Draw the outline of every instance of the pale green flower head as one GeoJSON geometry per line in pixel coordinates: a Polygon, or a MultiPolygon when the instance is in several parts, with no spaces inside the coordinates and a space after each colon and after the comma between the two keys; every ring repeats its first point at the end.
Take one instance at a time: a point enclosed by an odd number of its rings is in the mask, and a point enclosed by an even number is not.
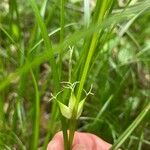
{"type": "MultiPolygon", "coordinates": [[[[67,119],[71,119],[73,116],[73,111],[75,107],[76,98],[74,94],[75,93],[71,93],[71,96],[70,97],[68,106],[65,105],[59,101],[58,102],[60,109],[61,112],[63,116],[67,118],[67,119]]],[[[84,103],[86,98],[85,98],[81,101],[80,102],[78,106],[76,117],[77,120],[80,116],[83,110],[84,103]]]]}
{"type": "MultiPolygon", "coordinates": [[[[91,92],[92,87],[89,91],[90,92],[86,92],[84,89],[84,91],[86,95],[84,99],[83,99],[79,102],[76,114],[72,114],[75,113],[74,110],[76,103],[77,100],[75,95],[74,93],[74,89],[76,85],[78,82],[76,82],[72,84],[67,82],[67,85],[63,87],[65,88],[67,88],[71,89],[71,92],[69,100],[68,106],[65,105],[61,102],[57,100],[61,113],[65,118],[70,119],[74,117],[75,115],[77,120],[79,117],[80,117],[83,110],[83,107],[86,99],[89,94],[94,94],[92,93],[91,92]]],[[[52,97],[56,99],[57,99],[57,95],[61,93],[60,92],[55,96],[52,97]]]]}

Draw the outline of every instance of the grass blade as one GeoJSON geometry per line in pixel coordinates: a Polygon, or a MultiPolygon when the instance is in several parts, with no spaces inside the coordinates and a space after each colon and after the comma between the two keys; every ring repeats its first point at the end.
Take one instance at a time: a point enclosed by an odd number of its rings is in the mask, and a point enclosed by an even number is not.
{"type": "Polygon", "coordinates": [[[38,89],[38,85],[33,72],[31,69],[31,73],[34,87],[35,91],[35,100],[34,105],[35,103],[34,113],[33,118],[34,116],[33,131],[33,139],[31,147],[33,149],[37,149],[38,147],[39,132],[40,120],[40,94],[38,89]]]}
{"type": "Polygon", "coordinates": [[[146,106],[138,116],[132,123],[122,134],[118,139],[113,145],[111,149],[112,150],[117,150],[125,141],[132,133],[134,130],[140,123],[147,114],[149,112],[150,108],[150,104],[149,102],[146,106]]]}

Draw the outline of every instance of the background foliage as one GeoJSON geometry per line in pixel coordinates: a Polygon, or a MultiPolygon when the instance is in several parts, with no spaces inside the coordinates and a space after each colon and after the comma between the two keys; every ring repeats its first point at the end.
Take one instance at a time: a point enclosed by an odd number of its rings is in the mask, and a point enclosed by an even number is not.
{"type": "MultiPolygon", "coordinates": [[[[94,133],[109,142],[114,144],[114,148],[121,145],[122,149],[145,150],[150,149],[150,126],[149,122],[150,96],[150,10],[150,0],[132,0],[126,1],[118,0],[106,0],[98,1],[90,0],[80,1],[76,3],[66,0],[42,0],[44,1],[24,0],[1,0],[0,3],[0,149],[45,149],[47,143],[55,133],[61,129],[61,115],[54,100],[50,101],[52,92],[55,95],[63,89],[64,82],[74,82],[79,81],[79,85],[76,89],[77,98],[80,100],[83,95],[83,88],[89,90],[92,84],[94,96],[89,96],[85,104],[83,113],[78,122],[78,130],[94,133]]],[[[58,99],[67,105],[69,92],[66,90],[58,99]]]]}

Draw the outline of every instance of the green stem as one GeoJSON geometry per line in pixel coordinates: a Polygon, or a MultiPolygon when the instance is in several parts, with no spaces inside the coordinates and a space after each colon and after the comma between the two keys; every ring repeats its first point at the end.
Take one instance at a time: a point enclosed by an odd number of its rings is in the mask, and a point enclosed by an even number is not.
{"type": "Polygon", "coordinates": [[[33,134],[32,149],[34,150],[38,148],[39,131],[40,122],[39,117],[40,119],[40,96],[38,88],[38,85],[33,72],[31,69],[31,73],[33,81],[35,92],[35,101],[34,105],[35,104],[34,114],[35,120],[34,118],[33,129],[33,134]]]}
{"type": "MultiPolygon", "coordinates": [[[[77,95],[77,99],[76,103],[77,107],[80,100],[82,92],[83,87],[86,79],[89,67],[92,57],[94,53],[94,49],[95,50],[98,38],[99,38],[99,31],[98,33],[96,32],[95,32],[92,38],[92,39],[89,50],[88,54],[84,67],[83,72],[81,78],[81,79],[78,90],[77,95]]],[[[101,22],[102,21],[105,14],[105,12],[107,8],[107,2],[104,0],[101,5],[101,8],[99,12],[98,22],[101,22]]]]}
{"type": "MultiPolygon", "coordinates": [[[[80,101],[83,88],[87,75],[89,68],[94,52],[97,45],[97,41],[99,37],[99,33],[101,32],[95,32],[92,37],[91,44],[90,42],[90,47],[88,53],[85,63],[82,74],[79,86],[77,93],[77,99],[75,103],[75,107],[73,111],[73,114],[76,115],[72,118],[75,118],[77,113],[78,105],[80,101]]],[[[105,0],[101,2],[101,6],[99,10],[98,17],[98,18],[97,22],[101,22],[103,19],[108,6],[108,2],[105,0]]],[[[71,131],[69,139],[71,143],[69,144],[73,145],[72,144],[73,139],[76,126],[76,119],[74,125],[73,123],[71,129],[70,129],[71,131]]],[[[99,4],[99,1],[96,2],[99,4]]],[[[96,12],[97,14],[97,11],[96,12]]]]}
{"type": "Polygon", "coordinates": [[[69,149],[67,150],[72,150],[72,146],[74,135],[74,134],[76,127],[76,123],[77,125],[76,119],[73,119],[73,118],[69,120],[69,144],[68,142],[69,146],[69,149]]]}
{"type": "MultiPolygon", "coordinates": [[[[64,19],[65,12],[64,8],[65,2],[65,0],[61,0],[61,4],[60,15],[60,29],[61,27],[60,34],[60,43],[62,43],[64,39],[64,32],[65,26],[64,28],[65,24],[65,17],[64,19]]],[[[61,81],[62,76],[61,78],[62,74],[62,49],[60,50],[59,59],[59,69],[58,73],[59,71],[59,77],[61,81]]]]}
{"type": "Polygon", "coordinates": [[[68,150],[69,149],[69,145],[68,142],[69,144],[68,137],[67,128],[68,130],[67,126],[67,123],[65,118],[61,115],[60,117],[61,121],[63,134],[64,144],[64,150],[68,150]]]}
{"type": "MultiPolygon", "coordinates": [[[[60,43],[62,43],[64,39],[64,34],[65,30],[64,32],[65,26],[65,8],[64,10],[65,6],[65,0],[61,0],[61,4],[60,15],[60,29],[61,27],[60,34],[60,43]]],[[[68,141],[67,126],[66,120],[61,114],[60,116],[62,127],[63,134],[64,144],[64,149],[66,150],[70,149],[67,147],[69,146],[68,141]]],[[[62,72],[61,74],[62,68],[62,49],[60,52],[59,68],[59,73],[60,79],[61,81],[62,76],[62,72]]]]}

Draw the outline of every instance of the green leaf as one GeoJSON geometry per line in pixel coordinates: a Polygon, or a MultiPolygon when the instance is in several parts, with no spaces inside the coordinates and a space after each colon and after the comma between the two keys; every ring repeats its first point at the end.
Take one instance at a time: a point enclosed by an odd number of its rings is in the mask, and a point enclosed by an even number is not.
{"type": "Polygon", "coordinates": [[[83,110],[83,106],[86,98],[85,98],[81,101],[80,102],[78,106],[78,109],[76,118],[77,120],[80,116],[83,110]]]}
{"type": "Polygon", "coordinates": [[[71,118],[72,114],[71,109],[59,101],[58,102],[60,109],[61,112],[63,116],[69,119],[71,118]]]}

